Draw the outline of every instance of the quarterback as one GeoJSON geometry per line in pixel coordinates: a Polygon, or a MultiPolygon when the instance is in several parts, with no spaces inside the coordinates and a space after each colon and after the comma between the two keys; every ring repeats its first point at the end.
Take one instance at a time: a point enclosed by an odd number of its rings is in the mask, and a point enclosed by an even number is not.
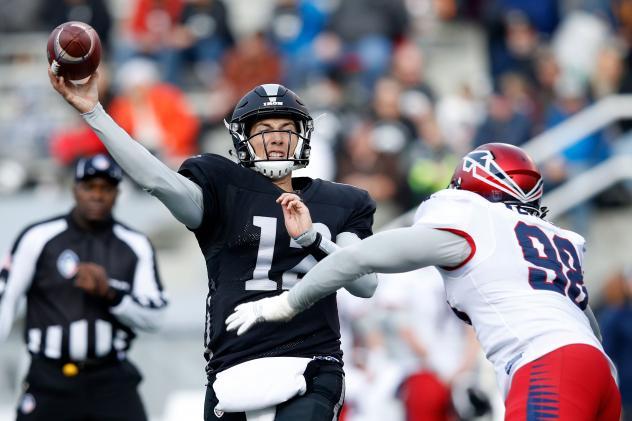
{"type": "MultiPolygon", "coordinates": [[[[321,421],[337,419],[344,399],[344,378],[340,345],[340,329],[335,295],[330,295],[294,319],[285,330],[270,326],[240,336],[226,330],[224,321],[236,305],[248,301],[278,295],[298,282],[320,260],[340,247],[355,243],[371,234],[375,204],[366,191],[354,187],[306,177],[292,177],[292,171],[308,165],[313,120],[302,101],[294,92],[277,83],[256,86],[239,101],[226,125],[233,140],[235,161],[210,153],[188,158],[177,172],[171,170],[130,137],[99,105],[95,76],[85,85],[73,86],[48,72],[52,85],[84,118],[128,175],[147,191],[162,201],[176,218],[194,233],[205,258],[208,277],[204,342],[208,382],[204,414],[204,420],[241,421],[251,419],[285,421],[296,420],[321,421]]],[[[368,298],[374,293],[377,283],[375,275],[369,274],[345,286],[352,294],[368,298]]]]}
{"type": "Polygon", "coordinates": [[[243,333],[261,321],[281,321],[290,319],[319,300],[362,275],[375,272],[393,273],[410,271],[424,266],[436,266],[442,275],[448,303],[460,318],[473,326],[487,357],[494,365],[498,383],[505,397],[506,421],[531,420],[618,421],[621,409],[620,396],[615,379],[614,367],[601,346],[598,330],[588,306],[588,295],[583,280],[584,239],[576,233],[562,229],[544,220],[546,209],[539,205],[543,191],[541,174],[529,156],[521,148],[501,143],[490,143],[476,149],[465,156],[456,169],[449,188],[438,192],[418,207],[414,226],[382,232],[327,257],[312,269],[300,283],[282,295],[240,305],[227,320],[228,329],[243,333]]]}

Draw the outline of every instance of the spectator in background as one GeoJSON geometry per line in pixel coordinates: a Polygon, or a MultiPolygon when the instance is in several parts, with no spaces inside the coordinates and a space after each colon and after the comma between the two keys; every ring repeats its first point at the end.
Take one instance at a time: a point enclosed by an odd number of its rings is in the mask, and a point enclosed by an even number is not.
{"type": "Polygon", "coordinates": [[[587,81],[594,72],[600,50],[610,41],[610,28],[602,17],[580,10],[575,10],[565,15],[562,23],[556,32],[551,44],[552,49],[564,73],[583,81],[587,81]]]}
{"type": "Polygon", "coordinates": [[[417,138],[416,126],[410,119],[403,115],[400,102],[401,88],[398,82],[391,78],[382,78],[376,83],[372,108],[372,115],[353,130],[338,161],[339,179],[343,182],[366,189],[373,198],[382,204],[382,208],[386,213],[403,211],[409,204],[409,193],[405,179],[404,157],[417,138]],[[389,205],[394,208],[388,211],[389,205]]]}
{"type": "Polygon", "coordinates": [[[507,13],[505,20],[505,36],[504,45],[506,50],[498,55],[497,69],[495,74],[496,78],[507,72],[513,72],[522,75],[529,80],[534,80],[533,67],[533,58],[539,44],[538,34],[526,15],[518,11],[513,10],[507,13]]]}
{"type": "Polygon", "coordinates": [[[590,83],[590,96],[595,100],[603,98],[607,96],[617,94],[625,71],[623,60],[623,48],[613,39],[602,47],[599,51],[594,71],[591,76],[590,83]]]}
{"type": "MultiPolygon", "coordinates": [[[[389,151],[392,153],[399,153],[415,141],[418,135],[417,128],[411,117],[415,117],[403,105],[402,101],[404,92],[400,83],[396,80],[390,77],[384,77],[379,80],[375,86],[371,112],[372,112],[372,118],[377,128],[386,126],[391,127],[401,135],[395,137],[383,136],[379,137],[374,140],[378,149],[389,151]]],[[[429,107],[420,112],[422,113],[427,112],[429,107]]]]}
{"type": "Polygon", "coordinates": [[[345,105],[345,91],[339,72],[333,72],[306,87],[305,96],[307,101],[313,105],[313,114],[315,118],[316,126],[310,142],[311,150],[311,156],[314,162],[310,162],[310,166],[297,172],[302,176],[309,176],[313,178],[321,178],[325,180],[335,181],[337,173],[336,162],[337,155],[344,142],[348,127],[352,126],[356,116],[349,111],[345,105]]]}
{"type": "Polygon", "coordinates": [[[488,101],[488,114],[478,129],[474,139],[474,148],[484,144],[501,140],[504,142],[518,146],[526,142],[531,137],[531,123],[526,115],[514,109],[508,97],[503,93],[493,93],[488,101]]]}
{"type": "Polygon", "coordinates": [[[535,126],[534,132],[537,133],[544,131],[545,121],[545,115],[555,98],[555,89],[561,74],[561,69],[552,51],[549,47],[541,47],[536,54],[534,66],[535,70],[535,79],[532,92],[535,108],[533,118],[533,122],[535,126]]]}
{"type": "Polygon", "coordinates": [[[78,21],[86,23],[93,27],[98,34],[102,43],[103,49],[106,53],[110,51],[110,33],[112,25],[112,16],[109,8],[104,0],[47,0],[42,2],[42,8],[41,12],[42,20],[46,23],[48,31],[63,23],[69,21],[78,21]]]}
{"type": "Polygon", "coordinates": [[[618,370],[619,382],[623,408],[623,416],[622,421],[632,421],[632,352],[629,352],[632,348],[632,266],[628,265],[609,279],[605,284],[604,291],[605,305],[600,314],[600,323],[604,348],[616,365],[618,370]]]}
{"type": "MultiPolygon", "coordinates": [[[[402,184],[393,176],[399,173],[398,155],[378,149],[375,144],[375,128],[370,122],[364,121],[353,127],[341,151],[338,155],[338,180],[343,183],[357,186],[368,191],[371,197],[379,203],[378,208],[381,212],[386,211],[388,215],[376,214],[377,225],[390,219],[403,210],[402,208],[393,209],[394,202],[399,188],[402,184]]],[[[391,135],[391,140],[402,144],[406,141],[401,138],[401,133],[394,131],[391,135]]]]}
{"type": "Polygon", "coordinates": [[[528,58],[539,38],[549,39],[556,29],[560,21],[560,0],[543,0],[536,2],[529,0],[493,0],[484,2],[482,8],[483,26],[487,33],[491,75],[494,80],[505,71],[515,71],[522,65],[526,65],[528,70],[528,58]]]}
{"type": "Polygon", "coordinates": [[[326,66],[340,66],[348,72],[359,74],[362,89],[358,93],[363,99],[368,97],[378,79],[387,72],[390,59],[395,43],[405,35],[408,25],[408,16],[403,0],[348,0],[339,2],[330,17],[326,31],[321,34],[316,41],[317,54],[326,66]]]}
{"type": "Polygon", "coordinates": [[[296,89],[306,84],[310,78],[319,72],[318,65],[315,54],[313,41],[323,29],[326,21],[326,17],[313,0],[277,0],[267,31],[269,37],[282,56],[284,69],[284,80],[291,89],[296,89]]]}
{"type": "MultiPolygon", "coordinates": [[[[561,155],[554,161],[547,163],[545,170],[545,179],[551,184],[557,184],[584,172],[607,157],[609,153],[609,147],[601,130],[585,136],[562,151],[561,155]]],[[[589,102],[587,97],[586,86],[580,81],[567,75],[562,77],[556,85],[556,99],[549,109],[545,119],[547,129],[554,127],[570,118],[588,106],[589,102]]],[[[589,219],[591,212],[591,205],[588,201],[577,206],[570,214],[571,218],[570,222],[575,231],[585,235],[589,227],[589,219]]]]}
{"type": "MultiPolygon", "coordinates": [[[[391,75],[398,86],[397,100],[391,98],[398,103],[398,107],[388,106],[389,102],[382,101],[382,113],[388,116],[389,110],[398,110],[400,122],[409,127],[409,140],[400,156],[400,171],[404,173],[407,180],[407,189],[400,188],[400,200],[403,207],[407,209],[448,184],[456,160],[452,151],[445,141],[434,111],[435,95],[431,87],[424,79],[424,63],[421,48],[409,41],[403,41],[394,51],[391,66],[391,75]]],[[[381,85],[385,79],[381,79],[376,86],[376,99],[381,85]]],[[[450,139],[458,142],[458,139],[450,139]]]]}
{"type": "Polygon", "coordinates": [[[377,421],[402,419],[398,415],[401,411],[395,398],[395,394],[402,377],[402,365],[391,354],[391,337],[388,326],[390,322],[388,315],[382,308],[371,307],[371,303],[381,303],[378,291],[375,298],[368,300],[355,298],[346,292],[337,295],[341,328],[341,341],[345,366],[345,402],[340,421],[377,421]]]}
{"type": "Polygon", "coordinates": [[[227,50],[233,46],[234,40],[231,28],[229,24],[226,7],[222,0],[188,0],[185,5],[172,31],[170,38],[170,46],[165,52],[165,80],[173,84],[182,85],[182,77],[186,69],[182,64],[193,63],[196,77],[207,86],[211,85],[219,73],[218,63],[223,57],[227,50]]]}
{"type": "Polygon", "coordinates": [[[233,104],[254,85],[282,79],[282,66],[280,57],[274,51],[262,32],[257,32],[245,36],[239,40],[235,48],[227,54],[223,63],[223,81],[229,85],[234,94],[229,103],[233,104]]]}
{"type": "MultiPolygon", "coordinates": [[[[102,153],[106,153],[106,149],[93,131],[82,120],[71,126],[62,128],[56,131],[51,135],[49,143],[51,156],[60,164],[65,167],[73,165],[81,158],[96,155],[102,153]]],[[[109,73],[106,66],[100,66],[99,71],[98,89],[102,96],[101,103],[105,108],[109,107],[111,97],[110,80],[109,73]]]]}
{"type": "Polygon", "coordinates": [[[457,156],[454,152],[445,142],[433,118],[424,124],[425,129],[421,138],[402,159],[406,163],[408,187],[410,191],[410,208],[416,202],[420,202],[427,199],[430,195],[448,185],[454,168],[458,160],[457,156]]]}
{"type": "Polygon", "coordinates": [[[409,41],[404,41],[395,48],[391,62],[391,76],[398,81],[402,88],[402,106],[406,112],[413,114],[424,114],[428,107],[434,105],[436,98],[432,88],[426,81],[424,77],[424,58],[420,47],[409,41]]]}
{"type": "Polygon", "coordinates": [[[424,79],[424,64],[421,49],[410,41],[404,41],[395,49],[391,64],[391,74],[393,79],[399,86],[399,108],[402,121],[406,123],[410,121],[414,124],[413,137],[419,137],[432,143],[441,143],[441,135],[436,124],[434,113],[435,95],[431,87],[424,79]],[[436,139],[430,140],[431,137],[436,139]]]}
{"type": "Polygon", "coordinates": [[[199,121],[193,113],[182,92],[174,86],[160,82],[158,71],[154,63],[146,59],[139,58],[128,62],[119,69],[117,77],[119,88],[119,94],[113,98],[109,110],[113,119],[134,138],[172,167],[177,167],[185,157],[197,152],[197,137],[199,129],[199,121]]]}
{"type": "Polygon", "coordinates": [[[232,110],[235,103],[255,84],[265,84],[271,81],[280,81],[283,77],[283,70],[281,58],[272,47],[262,32],[256,32],[249,34],[243,35],[237,42],[234,48],[227,52],[221,65],[221,75],[212,86],[209,100],[212,104],[207,111],[207,119],[211,125],[220,124],[223,128],[223,121],[232,110]]]}
{"type": "Polygon", "coordinates": [[[445,95],[439,99],[436,108],[436,115],[437,123],[444,138],[446,143],[455,154],[462,155],[472,148],[473,140],[477,129],[485,115],[485,106],[482,99],[478,98],[473,91],[471,83],[461,83],[454,93],[445,95]]]}
{"type": "Polygon", "coordinates": [[[511,108],[520,114],[526,116],[530,122],[533,122],[535,118],[535,103],[532,97],[532,83],[522,74],[509,72],[502,75],[499,80],[499,84],[500,90],[507,99],[511,108]]]}
{"type": "Polygon", "coordinates": [[[180,39],[173,36],[175,27],[179,21],[184,5],[184,0],[136,0],[131,14],[122,27],[121,38],[117,46],[116,61],[122,63],[138,56],[152,58],[160,64],[162,75],[166,74],[167,65],[170,59],[170,50],[174,46],[173,42],[180,39]]]}
{"type": "Polygon", "coordinates": [[[63,166],[70,166],[82,157],[108,152],[94,133],[87,125],[81,124],[79,126],[61,130],[53,134],[51,138],[51,148],[50,152],[52,156],[57,162],[63,166]]]}
{"type": "Polygon", "coordinates": [[[455,416],[451,395],[451,387],[455,386],[464,388],[473,384],[474,370],[480,350],[473,331],[455,316],[448,305],[440,274],[433,267],[400,274],[380,274],[383,289],[380,293],[389,295],[395,310],[400,340],[404,344],[405,352],[397,358],[407,373],[399,390],[399,397],[403,402],[407,421],[446,421],[453,420],[455,416]]]}

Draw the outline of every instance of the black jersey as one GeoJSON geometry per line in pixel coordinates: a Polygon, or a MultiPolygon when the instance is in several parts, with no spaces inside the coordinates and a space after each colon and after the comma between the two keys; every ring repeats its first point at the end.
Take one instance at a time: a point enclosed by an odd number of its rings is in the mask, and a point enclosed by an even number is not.
{"type": "MultiPolygon", "coordinates": [[[[203,192],[204,212],[202,223],[194,232],[206,261],[209,285],[206,313],[205,342],[209,372],[219,371],[241,362],[255,358],[275,356],[293,356],[298,357],[331,356],[341,359],[339,323],[335,294],[326,297],[288,323],[266,323],[238,337],[234,332],[227,333],[224,322],[238,304],[278,294],[292,287],[316,262],[315,258],[293,240],[286,231],[282,210],[276,199],[284,192],[267,178],[218,155],[206,154],[188,159],[183,164],[179,172],[201,186],[203,192]]],[[[315,229],[333,242],[341,232],[351,232],[363,239],[371,234],[375,204],[367,192],[352,186],[307,178],[293,178],[293,185],[309,209],[315,229]]]]}
{"type": "Polygon", "coordinates": [[[26,297],[27,306],[25,332],[25,341],[31,355],[66,361],[81,361],[119,356],[127,350],[135,336],[134,328],[150,330],[155,327],[166,304],[155,263],[154,251],[147,237],[113,220],[104,224],[100,229],[88,232],[81,228],[69,214],[33,224],[25,229],[17,238],[0,272],[0,340],[9,333],[19,298],[26,297]],[[85,292],[74,285],[75,270],[80,262],[92,262],[104,267],[109,279],[110,286],[116,290],[116,299],[109,302],[85,292]]]}

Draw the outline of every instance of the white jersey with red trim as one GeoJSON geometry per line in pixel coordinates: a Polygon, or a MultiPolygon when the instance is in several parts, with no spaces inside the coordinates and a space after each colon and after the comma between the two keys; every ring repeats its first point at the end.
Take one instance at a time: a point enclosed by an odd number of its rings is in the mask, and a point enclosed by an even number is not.
{"type": "Polygon", "coordinates": [[[455,268],[439,268],[443,278],[449,304],[461,318],[470,320],[487,357],[494,365],[501,390],[506,394],[513,374],[519,367],[564,345],[580,343],[591,345],[603,351],[601,344],[592,332],[588,319],[583,312],[589,300],[583,281],[582,265],[585,240],[578,234],[558,227],[535,216],[520,213],[520,209],[511,209],[502,203],[493,203],[472,192],[460,190],[441,190],[420,205],[415,218],[415,224],[450,231],[463,236],[470,244],[472,252],[464,262],[455,268]]]}

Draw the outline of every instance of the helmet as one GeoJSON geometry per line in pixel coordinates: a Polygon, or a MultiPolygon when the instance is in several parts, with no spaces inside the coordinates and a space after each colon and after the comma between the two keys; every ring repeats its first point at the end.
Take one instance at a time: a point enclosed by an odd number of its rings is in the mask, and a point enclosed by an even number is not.
{"type": "Polygon", "coordinates": [[[303,102],[294,92],[279,84],[264,84],[256,87],[241,98],[234,110],[229,123],[225,123],[232,137],[235,152],[241,164],[274,179],[282,178],[293,170],[307,166],[310,154],[310,140],[313,129],[313,120],[303,102]],[[293,132],[299,139],[293,155],[284,160],[270,160],[266,157],[257,156],[250,142],[249,131],[256,121],[269,118],[288,118],[295,121],[298,133],[293,132]]]}
{"type": "Polygon", "coordinates": [[[489,143],[481,146],[467,154],[456,168],[450,184],[451,188],[466,190],[479,194],[492,202],[502,202],[508,204],[516,205],[541,215],[540,202],[543,192],[543,182],[541,174],[533,161],[521,148],[506,143],[489,143]]]}

